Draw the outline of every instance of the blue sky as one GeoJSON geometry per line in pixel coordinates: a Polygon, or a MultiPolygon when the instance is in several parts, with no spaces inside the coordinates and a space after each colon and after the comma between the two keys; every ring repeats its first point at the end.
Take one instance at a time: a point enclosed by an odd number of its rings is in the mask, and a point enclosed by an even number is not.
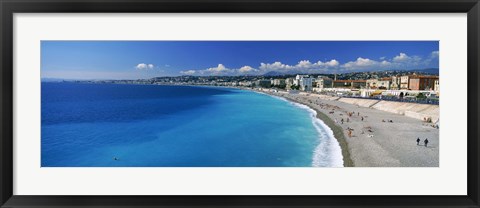
{"type": "Polygon", "coordinates": [[[255,75],[262,74],[272,71],[306,73],[342,73],[354,71],[375,71],[380,70],[438,68],[439,64],[439,48],[438,41],[41,41],[41,78],[86,79],[127,79],[148,78],[160,76],[196,75],[200,76],[213,75],[255,75]]]}

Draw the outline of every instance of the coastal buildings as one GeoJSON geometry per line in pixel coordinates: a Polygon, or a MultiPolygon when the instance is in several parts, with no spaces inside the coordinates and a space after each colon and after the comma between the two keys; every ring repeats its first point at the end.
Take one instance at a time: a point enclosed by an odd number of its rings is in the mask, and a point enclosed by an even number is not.
{"type": "Polygon", "coordinates": [[[406,76],[401,76],[400,79],[400,89],[407,89],[409,88],[409,84],[410,78],[412,75],[404,75],[406,76]]]}
{"type": "Polygon", "coordinates": [[[365,80],[333,80],[333,88],[346,88],[355,89],[359,89],[363,87],[366,87],[367,83],[367,81],[365,80]]]}
{"type": "Polygon", "coordinates": [[[304,77],[308,77],[308,75],[296,75],[294,81],[293,79],[293,84],[299,86],[300,79],[302,79],[304,77]]]}
{"type": "Polygon", "coordinates": [[[328,88],[332,87],[333,80],[331,78],[324,76],[318,76],[318,78],[316,80],[316,88],[320,89],[320,90],[324,88],[328,88]]]}
{"type": "Polygon", "coordinates": [[[426,75],[420,75],[414,74],[410,75],[400,76],[400,89],[405,90],[434,90],[435,86],[435,81],[439,79],[439,77],[438,76],[426,75]]]}
{"type": "Polygon", "coordinates": [[[410,78],[409,85],[409,89],[412,90],[434,90],[435,86],[435,81],[436,81],[440,78],[437,76],[412,76],[408,78],[410,78]]]}
{"type": "Polygon", "coordinates": [[[438,99],[440,94],[439,77],[435,75],[401,71],[397,72],[391,71],[382,73],[374,72],[351,73],[330,75],[317,75],[319,76],[301,74],[295,75],[283,75],[267,76],[263,75],[255,76],[189,76],[167,77],[158,77],[149,79],[131,80],[114,80],[92,81],[96,82],[109,83],[130,84],[180,85],[198,85],[264,88],[266,90],[273,90],[282,91],[284,89],[294,93],[315,92],[313,93],[342,96],[365,97],[379,99],[420,99],[427,98],[438,99]],[[341,77],[342,79],[333,79],[329,77],[341,77]],[[361,79],[367,77],[367,79],[361,79]]]}
{"type": "Polygon", "coordinates": [[[269,80],[258,80],[255,82],[255,86],[260,87],[268,88],[271,87],[271,81],[269,80]]]}
{"type": "Polygon", "coordinates": [[[392,76],[391,79],[390,89],[396,90],[400,89],[400,77],[398,76],[392,76]]]}
{"type": "Polygon", "coordinates": [[[312,86],[314,79],[308,75],[297,75],[294,82],[295,85],[299,86],[299,90],[304,91],[312,91],[312,86]]]}
{"type": "Polygon", "coordinates": [[[300,79],[299,86],[300,86],[300,90],[305,91],[312,91],[312,87],[313,81],[314,79],[310,77],[302,77],[304,78],[300,79]]]}
{"type": "Polygon", "coordinates": [[[366,80],[366,88],[369,89],[381,89],[386,90],[390,89],[390,85],[392,78],[383,78],[379,79],[372,79],[366,80]]]}
{"type": "Polygon", "coordinates": [[[390,89],[392,78],[387,77],[385,78],[381,78],[378,83],[378,89],[381,89],[386,90],[390,89]]]}
{"type": "Polygon", "coordinates": [[[287,78],[286,80],[285,78],[286,89],[289,90],[291,89],[292,85],[294,85],[294,79],[292,78],[287,78]]]}
{"type": "Polygon", "coordinates": [[[273,81],[273,85],[276,86],[285,86],[286,84],[285,79],[274,79],[273,81]]]}
{"type": "Polygon", "coordinates": [[[247,87],[251,87],[252,86],[252,82],[250,81],[241,81],[237,84],[240,86],[247,87]]]}
{"type": "Polygon", "coordinates": [[[366,81],[366,85],[367,89],[376,89],[377,87],[377,85],[378,79],[369,79],[366,81]]]}

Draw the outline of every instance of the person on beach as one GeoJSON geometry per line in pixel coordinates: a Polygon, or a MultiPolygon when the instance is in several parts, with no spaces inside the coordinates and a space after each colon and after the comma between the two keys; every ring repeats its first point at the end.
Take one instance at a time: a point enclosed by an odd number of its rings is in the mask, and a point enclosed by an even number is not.
{"type": "Polygon", "coordinates": [[[419,145],[420,139],[418,137],[416,141],[417,143],[417,145],[419,145]]]}
{"type": "Polygon", "coordinates": [[[361,120],[362,121],[364,121],[364,117],[362,115],[361,120]]]}
{"type": "Polygon", "coordinates": [[[424,140],[424,144],[426,148],[428,143],[429,142],[427,138],[424,140]]]}
{"type": "Polygon", "coordinates": [[[345,123],[344,122],[343,117],[341,120],[341,124],[345,123]]]}
{"type": "Polygon", "coordinates": [[[352,137],[352,132],[353,128],[352,130],[349,126],[347,129],[348,132],[348,136],[351,137],[352,137]]]}

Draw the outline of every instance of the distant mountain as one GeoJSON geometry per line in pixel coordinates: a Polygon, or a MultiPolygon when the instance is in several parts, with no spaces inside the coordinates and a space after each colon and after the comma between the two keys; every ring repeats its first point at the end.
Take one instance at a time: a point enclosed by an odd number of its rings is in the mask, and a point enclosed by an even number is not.
{"type": "Polygon", "coordinates": [[[262,76],[279,76],[286,75],[280,72],[275,71],[271,71],[266,73],[262,76]]]}

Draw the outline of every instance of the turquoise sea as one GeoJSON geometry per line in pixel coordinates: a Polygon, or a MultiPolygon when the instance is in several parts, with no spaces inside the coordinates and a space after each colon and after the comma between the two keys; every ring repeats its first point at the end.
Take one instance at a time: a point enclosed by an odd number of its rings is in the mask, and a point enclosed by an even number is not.
{"type": "Polygon", "coordinates": [[[313,167],[338,167],[343,165],[341,150],[330,129],[324,125],[322,121],[315,118],[315,112],[305,106],[293,103],[283,99],[255,92],[237,89],[214,87],[138,85],[64,83],[42,82],[41,117],[41,167],[313,167]]]}

